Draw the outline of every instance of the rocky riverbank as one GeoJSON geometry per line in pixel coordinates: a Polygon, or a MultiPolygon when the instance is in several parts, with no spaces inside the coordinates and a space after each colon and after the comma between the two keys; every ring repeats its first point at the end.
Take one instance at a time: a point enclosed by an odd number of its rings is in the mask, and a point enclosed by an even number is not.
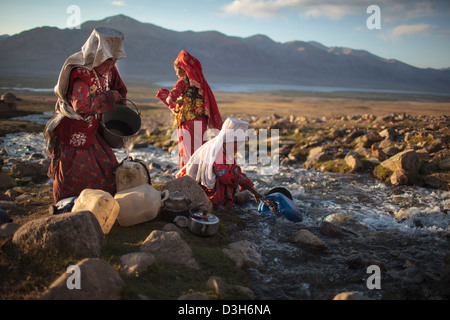
{"type": "MultiPolygon", "coordinates": [[[[314,118],[292,116],[280,116],[276,114],[264,117],[256,116],[230,115],[250,122],[250,127],[256,130],[267,129],[270,136],[270,130],[278,128],[280,137],[280,149],[275,151],[279,153],[280,165],[297,164],[307,169],[319,170],[323,172],[354,173],[370,172],[378,179],[393,185],[415,185],[444,190],[450,190],[450,115],[439,116],[398,114],[393,113],[378,117],[371,114],[349,116],[314,118]]],[[[171,129],[166,122],[149,120],[146,133],[135,140],[134,147],[139,148],[151,143],[169,151],[176,145],[171,139],[171,129]]]]}
{"type": "MultiPolygon", "coordinates": [[[[1,225],[1,263],[2,299],[32,299],[61,297],[66,287],[68,266],[78,266],[83,273],[89,274],[89,299],[213,299],[220,298],[243,299],[331,299],[341,292],[352,291],[347,297],[382,299],[448,299],[450,274],[448,213],[450,209],[448,194],[449,122],[448,116],[414,116],[395,114],[378,117],[367,115],[324,118],[231,115],[249,121],[253,129],[280,129],[280,173],[270,178],[260,180],[257,172],[251,175],[263,192],[277,183],[296,188],[300,184],[304,192],[295,192],[295,198],[305,216],[302,223],[270,222],[256,217],[254,205],[245,193],[239,195],[238,206],[230,213],[219,210],[215,212],[221,220],[220,232],[212,238],[201,238],[190,233],[181,219],[159,219],[130,228],[115,225],[109,234],[103,235],[91,213],[83,212],[54,217],[47,212],[52,201],[51,186],[45,175],[48,163],[40,149],[31,143],[27,146],[16,145],[15,149],[24,148],[19,159],[2,149],[1,195],[0,207],[15,221],[1,225]],[[395,223],[411,222],[406,232],[368,225],[354,211],[338,212],[327,204],[324,188],[339,203],[358,201],[362,207],[380,205],[374,194],[349,194],[348,186],[357,180],[374,192],[371,183],[381,179],[387,188],[388,207],[394,211],[385,213],[395,223]],[[427,225],[426,217],[417,212],[426,201],[439,203],[437,209],[429,210],[438,217],[444,217],[439,227],[427,225]],[[382,291],[371,290],[366,287],[367,268],[374,265],[381,269],[382,291]],[[440,191],[423,197],[427,200],[415,199],[414,187],[440,191]],[[90,235],[76,233],[80,229],[66,227],[73,224],[89,225],[90,235]],[[74,247],[80,238],[91,246],[74,247]],[[58,250],[69,244],[71,249],[69,255],[58,250]],[[174,256],[168,260],[160,259],[159,252],[162,247],[166,257],[174,256]],[[320,212],[311,213],[316,197],[320,212]],[[330,178],[321,172],[344,173],[330,178]],[[282,277],[269,276],[271,268],[282,277]],[[395,204],[401,204],[403,210],[397,210],[395,204]]],[[[176,145],[171,139],[172,128],[168,117],[159,118],[143,114],[143,131],[132,142],[134,152],[145,150],[155,156],[151,144],[170,152],[176,145]]],[[[147,160],[155,188],[162,189],[172,179],[177,168],[158,156],[147,160]]]]}

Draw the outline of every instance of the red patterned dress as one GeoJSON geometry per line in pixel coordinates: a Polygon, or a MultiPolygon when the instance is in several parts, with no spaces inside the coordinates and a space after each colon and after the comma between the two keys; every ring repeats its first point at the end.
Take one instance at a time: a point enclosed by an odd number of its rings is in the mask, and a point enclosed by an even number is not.
{"type": "Polygon", "coordinates": [[[176,103],[174,124],[177,128],[179,147],[180,169],[186,164],[193,153],[205,142],[204,135],[207,128],[207,119],[205,115],[204,98],[198,94],[198,89],[190,85],[187,79],[179,79],[168,95],[171,96],[176,103]]]}
{"type": "Polygon", "coordinates": [[[183,79],[179,79],[171,91],[162,88],[158,91],[157,96],[174,112],[175,116],[174,124],[177,128],[179,153],[179,163],[181,168],[186,164],[192,155],[206,140],[204,134],[208,128],[213,128],[220,130],[222,126],[222,121],[214,95],[203,74],[201,63],[194,57],[182,49],[174,64],[184,70],[187,77],[183,79]],[[174,105],[168,105],[166,99],[170,96],[177,103],[174,105]]]}
{"type": "Polygon", "coordinates": [[[118,166],[118,162],[111,148],[98,132],[102,113],[112,110],[115,106],[114,97],[110,90],[117,90],[124,99],[126,97],[127,89],[120,77],[116,67],[112,68],[107,75],[101,76],[95,72],[82,67],[75,67],[71,72],[67,95],[68,100],[75,111],[81,115],[84,120],[77,120],[64,117],[55,129],[56,141],[49,172],[54,179],[53,190],[55,203],[62,199],[79,195],[81,191],[87,188],[104,190],[114,195],[116,191],[115,183],[114,170],[118,166]]]}

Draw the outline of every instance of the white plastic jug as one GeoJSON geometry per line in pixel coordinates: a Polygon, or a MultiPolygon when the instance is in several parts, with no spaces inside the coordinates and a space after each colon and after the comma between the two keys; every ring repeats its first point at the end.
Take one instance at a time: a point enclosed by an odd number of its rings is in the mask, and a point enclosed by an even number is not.
{"type": "Polygon", "coordinates": [[[99,223],[104,234],[108,234],[112,228],[118,215],[119,211],[119,205],[112,195],[109,193],[101,190],[91,189],[85,189],[80,193],[79,197],[75,201],[71,212],[82,211],[89,211],[93,213],[97,219],[99,223]]]}
{"type": "Polygon", "coordinates": [[[118,192],[116,194],[114,198],[119,204],[120,210],[117,219],[119,225],[125,227],[152,220],[152,219],[156,218],[163,204],[169,197],[169,191],[165,190],[161,193],[148,184],[144,184],[139,186],[118,192]]]}

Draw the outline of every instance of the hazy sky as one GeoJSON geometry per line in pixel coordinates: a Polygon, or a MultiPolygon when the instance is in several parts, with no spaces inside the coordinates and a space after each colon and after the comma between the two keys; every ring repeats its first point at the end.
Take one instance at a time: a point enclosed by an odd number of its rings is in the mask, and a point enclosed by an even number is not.
{"type": "Polygon", "coordinates": [[[55,26],[62,29],[69,27],[75,22],[76,12],[68,10],[72,4],[78,7],[81,23],[90,20],[98,20],[118,14],[123,14],[145,23],[152,23],[165,28],[178,31],[192,30],[197,31],[216,30],[227,35],[246,37],[257,34],[265,34],[275,41],[284,42],[295,40],[319,42],[329,47],[346,47],[365,50],[387,59],[396,59],[418,67],[446,68],[450,67],[450,1],[431,0],[427,1],[403,0],[396,1],[378,0],[193,0],[88,0],[47,0],[42,1],[20,0],[8,1],[0,0],[0,34],[7,34],[11,35],[40,26],[55,26]],[[367,10],[372,5],[378,6],[379,10],[367,10]]]}

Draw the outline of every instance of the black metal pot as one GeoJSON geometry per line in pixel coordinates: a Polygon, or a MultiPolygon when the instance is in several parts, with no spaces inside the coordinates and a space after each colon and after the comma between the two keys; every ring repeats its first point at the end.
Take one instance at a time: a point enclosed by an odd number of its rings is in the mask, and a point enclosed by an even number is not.
{"type": "Polygon", "coordinates": [[[140,116],[141,112],[131,100],[126,99],[135,107],[136,111],[124,105],[117,105],[112,111],[102,114],[101,124],[102,126],[101,134],[108,144],[113,148],[123,148],[125,143],[123,139],[127,139],[137,134],[141,127],[141,118],[140,116]]]}

